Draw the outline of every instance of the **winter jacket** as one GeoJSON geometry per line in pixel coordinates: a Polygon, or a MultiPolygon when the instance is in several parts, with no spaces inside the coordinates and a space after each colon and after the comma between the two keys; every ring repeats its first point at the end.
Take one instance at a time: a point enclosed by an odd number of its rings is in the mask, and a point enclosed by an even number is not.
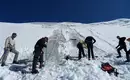
{"type": "Polygon", "coordinates": [[[91,36],[88,36],[87,38],[86,36],[85,43],[89,44],[93,44],[97,41],[91,36]]]}
{"type": "Polygon", "coordinates": [[[87,48],[87,44],[82,40],[80,40],[81,45],[82,43],[83,48],[87,48]]]}
{"type": "Polygon", "coordinates": [[[125,41],[126,37],[122,37],[120,38],[119,39],[119,43],[117,47],[122,46],[126,46],[126,45],[125,41]]]}
{"type": "Polygon", "coordinates": [[[15,50],[15,40],[10,37],[12,36],[8,37],[7,36],[5,43],[5,48],[12,48],[10,49],[14,48],[15,50]]]}
{"type": "Polygon", "coordinates": [[[36,49],[34,50],[38,50],[42,51],[43,47],[47,47],[45,40],[45,38],[42,38],[38,40],[34,48],[36,49]]]}

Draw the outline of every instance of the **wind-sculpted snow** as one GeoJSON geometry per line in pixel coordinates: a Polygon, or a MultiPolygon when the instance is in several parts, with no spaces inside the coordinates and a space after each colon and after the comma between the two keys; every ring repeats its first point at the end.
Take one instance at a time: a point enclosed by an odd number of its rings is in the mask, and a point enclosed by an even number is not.
{"type": "Polygon", "coordinates": [[[61,30],[54,30],[53,33],[53,35],[49,37],[49,41],[47,47],[47,49],[45,53],[45,58],[47,59],[45,59],[47,63],[51,62],[49,63],[54,62],[55,62],[55,64],[61,63],[60,62],[60,61],[63,55],[59,53],[58,49],[59,47],[60,42],[65,42],[66,41],[63,35],[61,30]]]}

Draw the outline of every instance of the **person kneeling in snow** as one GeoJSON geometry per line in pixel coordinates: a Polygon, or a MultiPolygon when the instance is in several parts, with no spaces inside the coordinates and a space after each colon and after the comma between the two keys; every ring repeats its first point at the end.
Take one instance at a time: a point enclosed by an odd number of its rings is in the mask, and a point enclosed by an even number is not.
{"type": "Polygon", "coordinates": [[[18,58],[19,53],[20,52],[16,51],[15,46],[15,42],[14,38],[16,38],[17,34],[16,33],[12,33],[12,36],[8,37],[5,42],[4,54],[2,56],[2,62],[1,66],[5,66],[5,62],[10,51],[11,52],[15,54],[15,56],[13,62],[14,64],[18,64],[17,60],[18,58]]]}
{"type": "Polygon", "coordinates": [[[48,42],[48,37],[44,37],[44,38],[39,39],[36,44],[34,50],[34,55],[32,67],[32,74],[38,73],[38,70],[36,70],[36,66],[39,59],[40,64],[40,68],[44,67],[43,66],[43,52],[44,54],[43,50],[44,46],[46,48],[47,47],[46,43],[48,42]]]}
{"type": "Polygon", "coordinates": [[[87,44],[82,40],[77,44],[77,48],[79,49],[79,53],[78,60],[80,60],[83,54],[83,57],[85,57],[84,48],[87,48],[87,44]]]}

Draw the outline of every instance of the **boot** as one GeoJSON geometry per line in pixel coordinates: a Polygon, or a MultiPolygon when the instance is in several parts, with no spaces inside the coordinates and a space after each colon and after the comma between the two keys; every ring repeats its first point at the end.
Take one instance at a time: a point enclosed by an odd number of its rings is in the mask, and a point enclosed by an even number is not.
{"type": "Polygon", "coordinates": [[[94,60],[95,60],[95,58],[91,58],[94,60]]]}
{"type": "Polygon", "coordinates": [[[81,58],[78,58],[78,60],[81,60],[81,58]]]}
{"type": "Polygon", "coordinates": [[[125,62],[130,62],[130,60],[126,60],[125,62]]]}
{"type": "Polygon", "coordinates": [[[44,66],[44,64],[40,64],[39,68],[45,67],[44,66]]]}
{"type": "Polygon", "coordinates": [[[13,64],[19,64],[19,62],[17,61],[13,61],[13,64]]]}
{"type": "Polygon", "coordinates": [[[68,60],[69,58],[69,56],[66,56],[65,59],[68,60]]]}
{"type": "Polygon", "coordinates": [[[1,66],[5,66],[5,63],[2,63],[1,66]]]}
{"type": "Polygon", "coordinates": [[[32,74],[36,74],[39,73],[38,70],[32,70],[32,74]]]}
{"type": "Polygon", "coordinates": [[[117,56],[117,58],[121,58],[123,56],[117,56]]]}

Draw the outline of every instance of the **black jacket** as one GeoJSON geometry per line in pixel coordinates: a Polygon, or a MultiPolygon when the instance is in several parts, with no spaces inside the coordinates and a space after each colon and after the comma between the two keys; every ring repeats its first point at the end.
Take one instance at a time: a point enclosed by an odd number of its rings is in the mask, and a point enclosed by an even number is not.
{"type": "Polygon", "coordinates": [[[36,49],[34,50],[42,50],[44,48],[42,47],[47,47],[47,45],[45,43],[45,38],[42,38],[38,40],[34,48],[36,49]]]}
{"type": "Polygon", "coordinates": [[[93,44],[97,41],[91,36],[88,36],[87,38],[86,36],[85,43],[89,44],[93,44]]]}
{"type": "Polygon", "coordinates": [[[119,39],[119,43],[117,47],[122,46],[126,46],[126,45],[125,41],[126,37],[120,37],[122,38],[117,38],[119,39]]]}

